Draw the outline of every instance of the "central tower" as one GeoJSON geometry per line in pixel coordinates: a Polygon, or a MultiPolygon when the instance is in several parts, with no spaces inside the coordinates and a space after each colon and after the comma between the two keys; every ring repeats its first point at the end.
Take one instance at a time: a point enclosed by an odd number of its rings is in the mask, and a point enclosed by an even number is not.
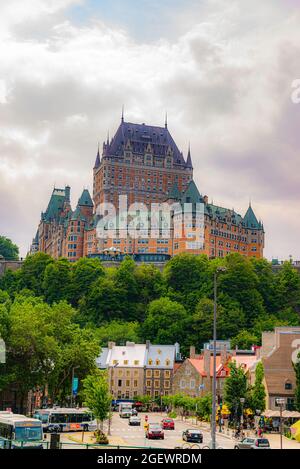
{"type": "Polygon", "coordinates": [[[135,202],[141,202],[148,206],[154,202],[163,202],[172,189],[176,185],[180,191],[184,191],[193,177],[193,170],[190,152],[188,154],[186,162],[173,139],[167,127],[167,121],[164,127],[151,126],[143,124],[126,123],[122,117],[118,130],[113,138],[103,143],[102,157],[98,148],[94,171],[93,198],[96,210],[100,203],[110,202],[118,209],[118,201],[119,195],[127,195],[129,205],[135,202]]]}

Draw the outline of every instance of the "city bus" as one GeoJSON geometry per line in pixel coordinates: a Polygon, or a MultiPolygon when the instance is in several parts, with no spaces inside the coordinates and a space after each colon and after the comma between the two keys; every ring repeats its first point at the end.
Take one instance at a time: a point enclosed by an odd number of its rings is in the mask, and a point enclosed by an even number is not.
{"type": "Polygon", "coordinates": [[[28,449],[43,449],[43,431],[41,422],[40,422],[35,419],[27,417],[23,415],[10,413],[0,413],[0,449],[17,449],[21,448],[28,449]]]}
{"type": "Polygon", "coordinates": [[[93,417],[92,412],[85,408],[78,409],[76,408],[50,408],[48,409],[39,409],[34,412],[33,418],[40,420],[41,421],[44,432],[60,432],[83,431],[95,431],[97,428],[97,422],[93,417]]]}
{"type": "Polygon", "coordinates": [[[120,402],[119,405],[119,416],[122,418],[129,418],[132,414],[133,403],[131,402],[120,402]]]}

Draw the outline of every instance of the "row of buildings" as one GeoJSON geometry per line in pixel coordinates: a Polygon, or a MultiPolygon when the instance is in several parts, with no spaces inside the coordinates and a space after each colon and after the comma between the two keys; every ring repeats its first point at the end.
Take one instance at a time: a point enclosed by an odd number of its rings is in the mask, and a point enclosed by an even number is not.
{"type": "MultiPolygon", "coordinates": [[[[103,348],[97,363],[98,368],[108,370],[110,389],[114,399],[134,399],[139,396],[145,395],[154,398],[180,393],[194,397],[201,397],[212,391],[213,365],[213,351],[211,342],[204,345],[204,349],[197,355],[195,347],[191,346],[189,357],[183,360],[180,353],[179,344],[171,345],[154,345],[149,342],[145,344],[136,344],[128,341],[125,346],[117,346],[111,341],[107,348],[103,348]]],[[[255,368],[260,361],[264,368],[264,384],[266,392],[266,409],[277,410],[277,398],[283,398],[285,402],[284,408],[292,411],[294,407],[296,384],[296,378],[293,365],[300,350],[300,327],[278,327],[272,332],[263,332],[262,337],[262,345],[248,350],[230,350],[230,341],[217,341],[216,375],[217,379],[217,398],[223,398],[225,380],[230,374],[229,362],[235,361],[237,365],[242,367],[248,379],[249,385],[253,385],[255,381],[255,368]]]]}
{"type": "Polygon", "coordinates": [[[143,255],[144,260],[160,260],[186,251],[195,254],[205,253],[211,258],[224,256],[232,252],[237,252],[245,256],[262,257],[264,245],[264,226],[255,216],[251,204],[243,217],[232,209],[209,203],[208,198],[199,191],[193,179],[193,166],[190,148],[185,158],[177,146],[170,133],[166,122],[164,127],[152,126],[125,122],[123,116],[115,136],[103,144],[102,154],[98,151],[93,169],[93,195],[84,189],[73,211],[70,200],[70,187],[54,188],[45,212],[42,212],[37,231],[31,247],[31,253],[39,251],[45,252],[56,258],[63,256],[73,262],[84,256],[102,256],[108,253],[117,253],[121,255],[143,255]],[[180,207],[191,203],[190,218],[181,231],[175,228],[182,219],[181,215],[171,210],[170,231],[166,234],[162,223],[158,223],[156,237],[149,236],[148,229],[141,229],[139,236],[133,236],[127,232],[127,225],[120,230],[119,224],[114,236],[98,236],[96,227],[99,221],[104,215],[100,210],[103,203],[113,204],[119,222],[124,208],[119,206],[120,195],[127,196],[127,210],[134,202],[150,209],[152,204],[164,204],[180,207]],[[202,227],[198,226],[195,205],[202,204],[202,227]],[[195,228],[201,228],[201,239],[195,235],[195,228]]]}

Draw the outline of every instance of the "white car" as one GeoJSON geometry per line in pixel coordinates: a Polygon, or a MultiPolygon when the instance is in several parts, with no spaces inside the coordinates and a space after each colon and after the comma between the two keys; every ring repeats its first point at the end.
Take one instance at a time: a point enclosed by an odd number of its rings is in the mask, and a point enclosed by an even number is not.
{"type": "Polygon", "coordinates": [[[141,424],[141,418],[135,415],[134,415],[129,418],[129,425],[132,426],[140,426],[141,424]]]}

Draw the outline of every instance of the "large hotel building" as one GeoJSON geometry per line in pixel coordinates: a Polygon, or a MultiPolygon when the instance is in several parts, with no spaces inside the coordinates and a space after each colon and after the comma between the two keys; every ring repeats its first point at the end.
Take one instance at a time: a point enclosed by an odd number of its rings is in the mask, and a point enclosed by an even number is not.
{"type": "Polygon", "coordinates": [[[73,262],[84,256],[105,258],[109,256],[122,257],[127,254],[146,261],[162,260],[183,252],[198,254],[205,253],[209,258],[222,257],[234,252],[250,257],[262,257],[264,245],[264,225],[255,217],[251,204],[243,217],[233,210],[208,203],[208,197],[199,192],[193,178],[193,168],[190,150],[185,158],[173,139],[166,123],[164,127],[158,127],[125,122],[123,118],[114,137],[103,144],[102,156],[98,150],[93,171],[93,198],[85,188],[79,199],[76,208],[72,210],[70,202],[70,186],[63,189],[54,188],[46,211],[42,213],[38,229],[31,248],[31,252],[43,251],[56,258],[63,256],[73,262]],[[178,208],[170,211],[170,228],[167,234],[159,222],[156,236],[147,236],[149,230],[141,229],[138,236],[130,236],[126,229],[117,229],[113,236],[99,236],[97,225],[102,216],[108,213],[99,212],[104,203],[112,203],[120,216],[123,209],[119,207],[119,195],[127,196],[127,208],[134,203],[150,208],[151,204],[169,204],[178,208]],[[201,227],[203,235],[200,241],[194,236],[197,226],[196,205],[202,207],[201,227]],[[177,229],[183,218],[178,207],[191,207],[189,223],[185,223],[182,230],[177,229]]]}

